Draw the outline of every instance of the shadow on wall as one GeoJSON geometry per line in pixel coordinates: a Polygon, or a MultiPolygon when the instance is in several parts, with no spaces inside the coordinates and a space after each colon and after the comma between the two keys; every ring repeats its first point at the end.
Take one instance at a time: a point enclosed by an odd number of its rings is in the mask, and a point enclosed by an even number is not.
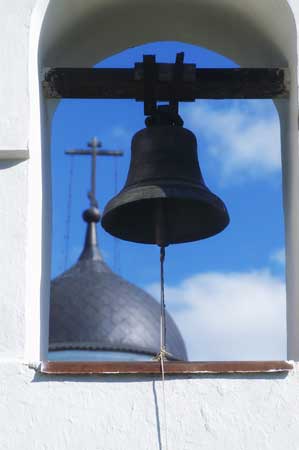
{"type": "MultiPolygon", "coordinates": [[[[155,397],[156,393],[155,383],[161,381],[161,375],[155,375],[149,376],[139,375],[135,376],[129,375],[69,375],[46,375],[36,370],[31,383],[49,382],[54,383],[52,382],[87,383],[136,383],[153,382],[153,391],[155,397]]],[[[177,380],[201,380],[205,379],[234,380],[282,380],[287,378],[289,372],[269,372],[267,373],[244,373],[240,374],[236,373],[210,374],[206,373],[193,375],[188,375],[184,374],[180,375],[165,375],[165,382],[177,380]]]]}
{"type": "Polygon", "coordinates": [[[9,169],[25,162],[26,162],[26,159],[22,160],[10,161],[0,161],[0,171],[9,169]]]}

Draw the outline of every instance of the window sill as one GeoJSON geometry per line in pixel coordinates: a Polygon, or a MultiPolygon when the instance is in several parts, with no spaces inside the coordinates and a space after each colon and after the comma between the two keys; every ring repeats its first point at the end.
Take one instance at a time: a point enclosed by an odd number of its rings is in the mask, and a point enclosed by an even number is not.
{"type": "MultiPolygon", "coordinates": [[[[51,375],[152,375],[161,373],[161,367],[160,363],[155,361],[145,362],[53,362],[44,362],[41,367],[41,373],[51,375]]],[[[198,362],[184,362],[168,361],[164,363],[165,374],[173,375],[186,374],[203,374],[252,373],[287,372],[293,370],[293,363],[285,361],[254,361],[198,362]]]]}

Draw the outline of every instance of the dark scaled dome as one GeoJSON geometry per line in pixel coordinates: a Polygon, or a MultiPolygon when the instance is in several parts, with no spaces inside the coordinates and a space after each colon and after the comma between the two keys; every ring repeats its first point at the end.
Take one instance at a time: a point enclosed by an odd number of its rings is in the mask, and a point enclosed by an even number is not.
{"type": "MultiPolygon", "coordinates": [[[[160,350],[160,306],[157,301],[144,291],[112,272],[103,260],[97,244],[96,231],[96,218],[93,223],[92,218],[83,217],[88,223],[84,249],[77,263],[64,273],[52,281],[51,288],[49,350],[88,350],[129,352],[155,356],[160,350]]],[[[181,335],[171,316],[167,313],[167,351],[171,354],[173,359],[186,360],[187,356],[185,345],[181,335]]]]}

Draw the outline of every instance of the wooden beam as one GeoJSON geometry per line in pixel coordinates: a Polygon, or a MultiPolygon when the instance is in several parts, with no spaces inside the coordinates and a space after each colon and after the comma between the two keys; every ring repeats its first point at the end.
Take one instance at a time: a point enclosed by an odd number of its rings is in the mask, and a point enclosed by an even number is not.
{"type": "MultiPolygon", "coordinates": [[[[174,68],[173,64],[157,64],[157,76],[154,82],[154,89],[156,100],[161,101],[168,101],[172,99],[183,102],[199,99],[264,99],[287,98],[289,94],[289,74],[288,69],[280,68],[205,69],[197,69],[192,65],[186,64],[182,80],[178,83],[172,75],[174,68]]],[[[137,64],[135,69],[100,69],[78,68],[53,68],[46,71],[43,83],[44,94],[46,98],[52,98],[124,99],[134,99],[138,101],[143,101],[145,97],[144,92],[144,79],[141,65],[137,64]]]]}
{"type": "MultiPolygon", "coordinates": [[[[150,361],[142,362],[53,362],[44,362],[41,368],[41,373],[52,375],[92,375],[96,374],[103,375],[119,374],[128,375],[153,375],[161,373],[161,367],[160,362],[150,361]]],[[[293,365],[286,361],[254,361],[200,362],[167,361],[164,364],[165,373],[170,375],[181,374],[202,374],[209,373],[213,374],[240,373],[259,373],[286,372],[293,369],[293,365]]]]}

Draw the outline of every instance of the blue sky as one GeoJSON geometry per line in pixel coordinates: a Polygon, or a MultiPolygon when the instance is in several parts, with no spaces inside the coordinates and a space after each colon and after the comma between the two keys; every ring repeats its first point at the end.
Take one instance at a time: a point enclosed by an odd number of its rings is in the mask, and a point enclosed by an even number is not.
{"type": "MultiPolygon", "coordinates": [[[[167,249],[166,278],[167,288],[166,304],[181,329],[192,359],[273,359],[285,357],[285,323],[284,242],[281,178],[279,120],[275,108],[271,100],[198,101],[180,105],[180,112],[186,126],[197,135],[200,165],[206,182],[210,189],[222,198],[226,204],[231,218],[230,226],[222,233],[210,239],[194,243],[172,246],[167,249]]],[[[117,160],[110,158],[98,158],[97,194],[101,211],[116,191],[115,173],[117,165],[118,191],[125,181],[130,159],[130,142],[134,133],[144,127],[143,105],[134,101],[100,100],[63,100],[57,108],[53,122],[52,139],[53,201],[53,277],[65,270],[65,241],[68,195],[70,180],[70,157],[64,156],[64,150],[72,148],[84,148],[91,137],[98,136],[104,148],[124,150],[125,156],[117,160]]],[[[157,247],[117,241],[99,228],[99,238],[102,251],[108,263],[124,277],[156,295],[159,276],[158,251],[157,247]]],[[[101,67],[131,67],[146,54],[156,54],[159,62],[174,62],[176,52],[185,51],[185,62],[191,62],[200,67],[237,67],[233,62],[212,52],[195,46],[175,42],[150,44],[130,49],[101,62],[101,67]]],[[[90,159],[85,157],[75,157],[73,161],[72,193],[70,215],[71,221],[68,260],[68,266],[74,263],[81,250],[86,227],[81,219],[82,210],[88,205],[86,194],[90,184],[90,159]]]]}

